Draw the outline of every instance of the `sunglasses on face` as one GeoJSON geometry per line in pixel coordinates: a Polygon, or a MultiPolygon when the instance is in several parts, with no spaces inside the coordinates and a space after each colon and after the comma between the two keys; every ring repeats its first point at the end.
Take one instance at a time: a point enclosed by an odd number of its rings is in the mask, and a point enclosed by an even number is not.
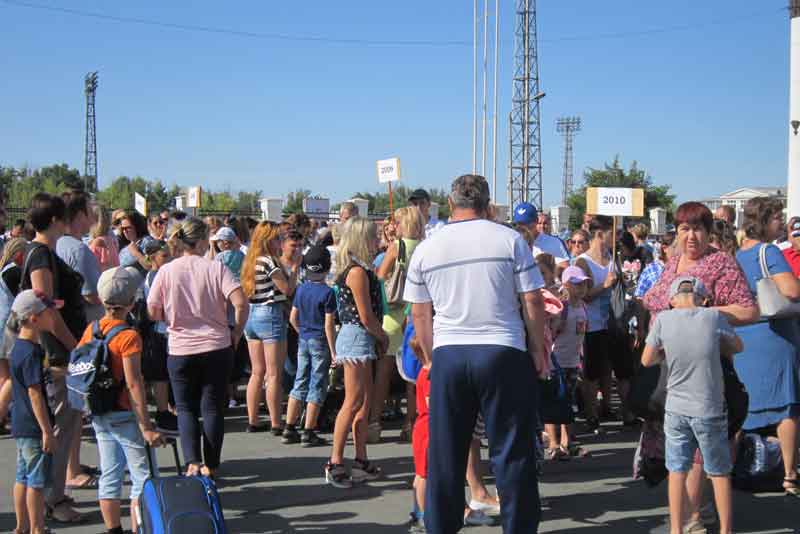
{"type": "Polygon", "coordinates": [[[569,240],[569,243],[576,245],[582,245],[588,243],[584,240],[569,240]]]}
{"type": "Polygon", "coordinates": [[[134,230],[134,227],[132,226],[121,226],[120,229],[123,233],[124,232],[131,230],[134,230]]]}
{"type": "Polygon", "coordinates": [[[162,226],[166,224],[164,220],[160,219],[155,219],[153,222],[154,225],[162,226]]]}

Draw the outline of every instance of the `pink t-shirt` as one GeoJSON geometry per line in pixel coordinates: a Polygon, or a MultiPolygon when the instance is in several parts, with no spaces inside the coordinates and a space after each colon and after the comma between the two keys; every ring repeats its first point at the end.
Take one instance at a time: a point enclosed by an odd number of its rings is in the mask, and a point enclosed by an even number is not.
{"type": "Polygon", "coordinates": [[[230,347],[232,342],[227,317],[227,301],[232,292],[241,287],[230,272],[222,263],[209,260],[203,257],[192,255],[176,259],[159,269],[149,293],[148,300],[148,307],[163,309],[169,340],[169,354],[178,355],[189,355],[214,351],[230,347]]]}

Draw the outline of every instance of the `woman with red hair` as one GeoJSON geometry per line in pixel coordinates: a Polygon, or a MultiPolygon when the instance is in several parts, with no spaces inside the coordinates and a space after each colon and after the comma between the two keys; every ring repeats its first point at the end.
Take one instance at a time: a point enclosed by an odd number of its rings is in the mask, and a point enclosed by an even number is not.
{"type": "MultiPolygon", "coordinates": [[[[730,253],[717,250],[710,245],[713,222],[713,216],[709,208],[698,202],[686,202],[679,207],[675,214],[676,238],[678,254],[669,259],[660,278],[645,295],[643,300],[645,307],[651,312],[651,321],[661,312],[670,309],[670,288],[674,280],[681,276],[690,276],[698,279],[704,284],[709,296],[708,306],[718,308],[732,325],[739,326],[753,323],[759,319],[759,312],[742,271],[734,258],[730,253]]],[[[695,524],[699,522],[699,507],[702,494],[702,464],[696,463],[687,480],[687,487],[692,507],[690,522],[695,524]]]]}

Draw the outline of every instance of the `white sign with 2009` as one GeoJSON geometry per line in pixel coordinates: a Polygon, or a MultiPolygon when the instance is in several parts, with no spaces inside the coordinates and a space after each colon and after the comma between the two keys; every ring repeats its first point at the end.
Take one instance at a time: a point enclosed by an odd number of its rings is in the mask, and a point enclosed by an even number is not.
{"type": "Polygon", "coordinates": [[[400,180],[400,162],[399,158],[388,158],[390,159],[378,160],[377,163],[377,168],[379,183],[387,183],[400,180]]]}

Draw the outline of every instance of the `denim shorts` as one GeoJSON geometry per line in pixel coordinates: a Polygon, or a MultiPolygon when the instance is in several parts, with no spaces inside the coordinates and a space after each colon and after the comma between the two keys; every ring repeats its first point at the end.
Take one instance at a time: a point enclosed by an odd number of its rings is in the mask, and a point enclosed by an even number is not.
{"type": "Polygon", "coordinates": [[[687,472],[691,469],[694,462],[695,453],[698,447],[702,455],[705,472],[711,476],[728,476],[732,469],[731,451],[728,439],[728,422],[726,416],[712,417],[692,417],[666,412],[664,423],[666,463],[667,470],[671,472],[687,472]]]}
{"type": "Polygon", "coordinates": [[[297,370],[293,388],[290,393],[291,397],[302,402],[309,402],[321,406],[324,402],[327,394],[329,379],[329,372],[331,357],[327,339],[323,338],[299,339],[297,362],[297,370]]]}
{"type": "Polygon", "coordinates": [[[245,328],[244,332],[247,339],[253,341],[261,341],[265,343],[276,343],[287,339],[287,323],[284,311],[284,305],[280,303],[273,304],[250,304],[250,313],[245,328]]]}
{"type": "Polygon", "coordinates": [[[336,349],[337,361],[348,363],[363,363],[367,361],[376,359],[375,342],[374,337],[365,330],[362,326],[354,324],[344,324],[341,328],[337,337],[336,344],[336,349]]]}
{"type": "Polygon", "coordinates": [[[16,440],[17,453],[16,476],[15,481],[29,488],[38,489],[49,488],[52,484],[52,454],[43,452],[42,447],[42,439],[31,437],[18,437],[16,440]]]}
{"type": "MultiPolygon", "coordinates": [[[[130,411],[118,411],[92,417],[92,425],[95,431],[100,459],[101,474],[99,480],[98,499],[120,500],[122,496],[122,489],[126,468],[130,472],[131,485],[130,496],[133,500],[141,495],[144,482],[149,476],[149,469],[144,440],[134,413],[130,411]]],[[[155,455],[153,453],[153,464],[156,471],[155,455]]]]}

